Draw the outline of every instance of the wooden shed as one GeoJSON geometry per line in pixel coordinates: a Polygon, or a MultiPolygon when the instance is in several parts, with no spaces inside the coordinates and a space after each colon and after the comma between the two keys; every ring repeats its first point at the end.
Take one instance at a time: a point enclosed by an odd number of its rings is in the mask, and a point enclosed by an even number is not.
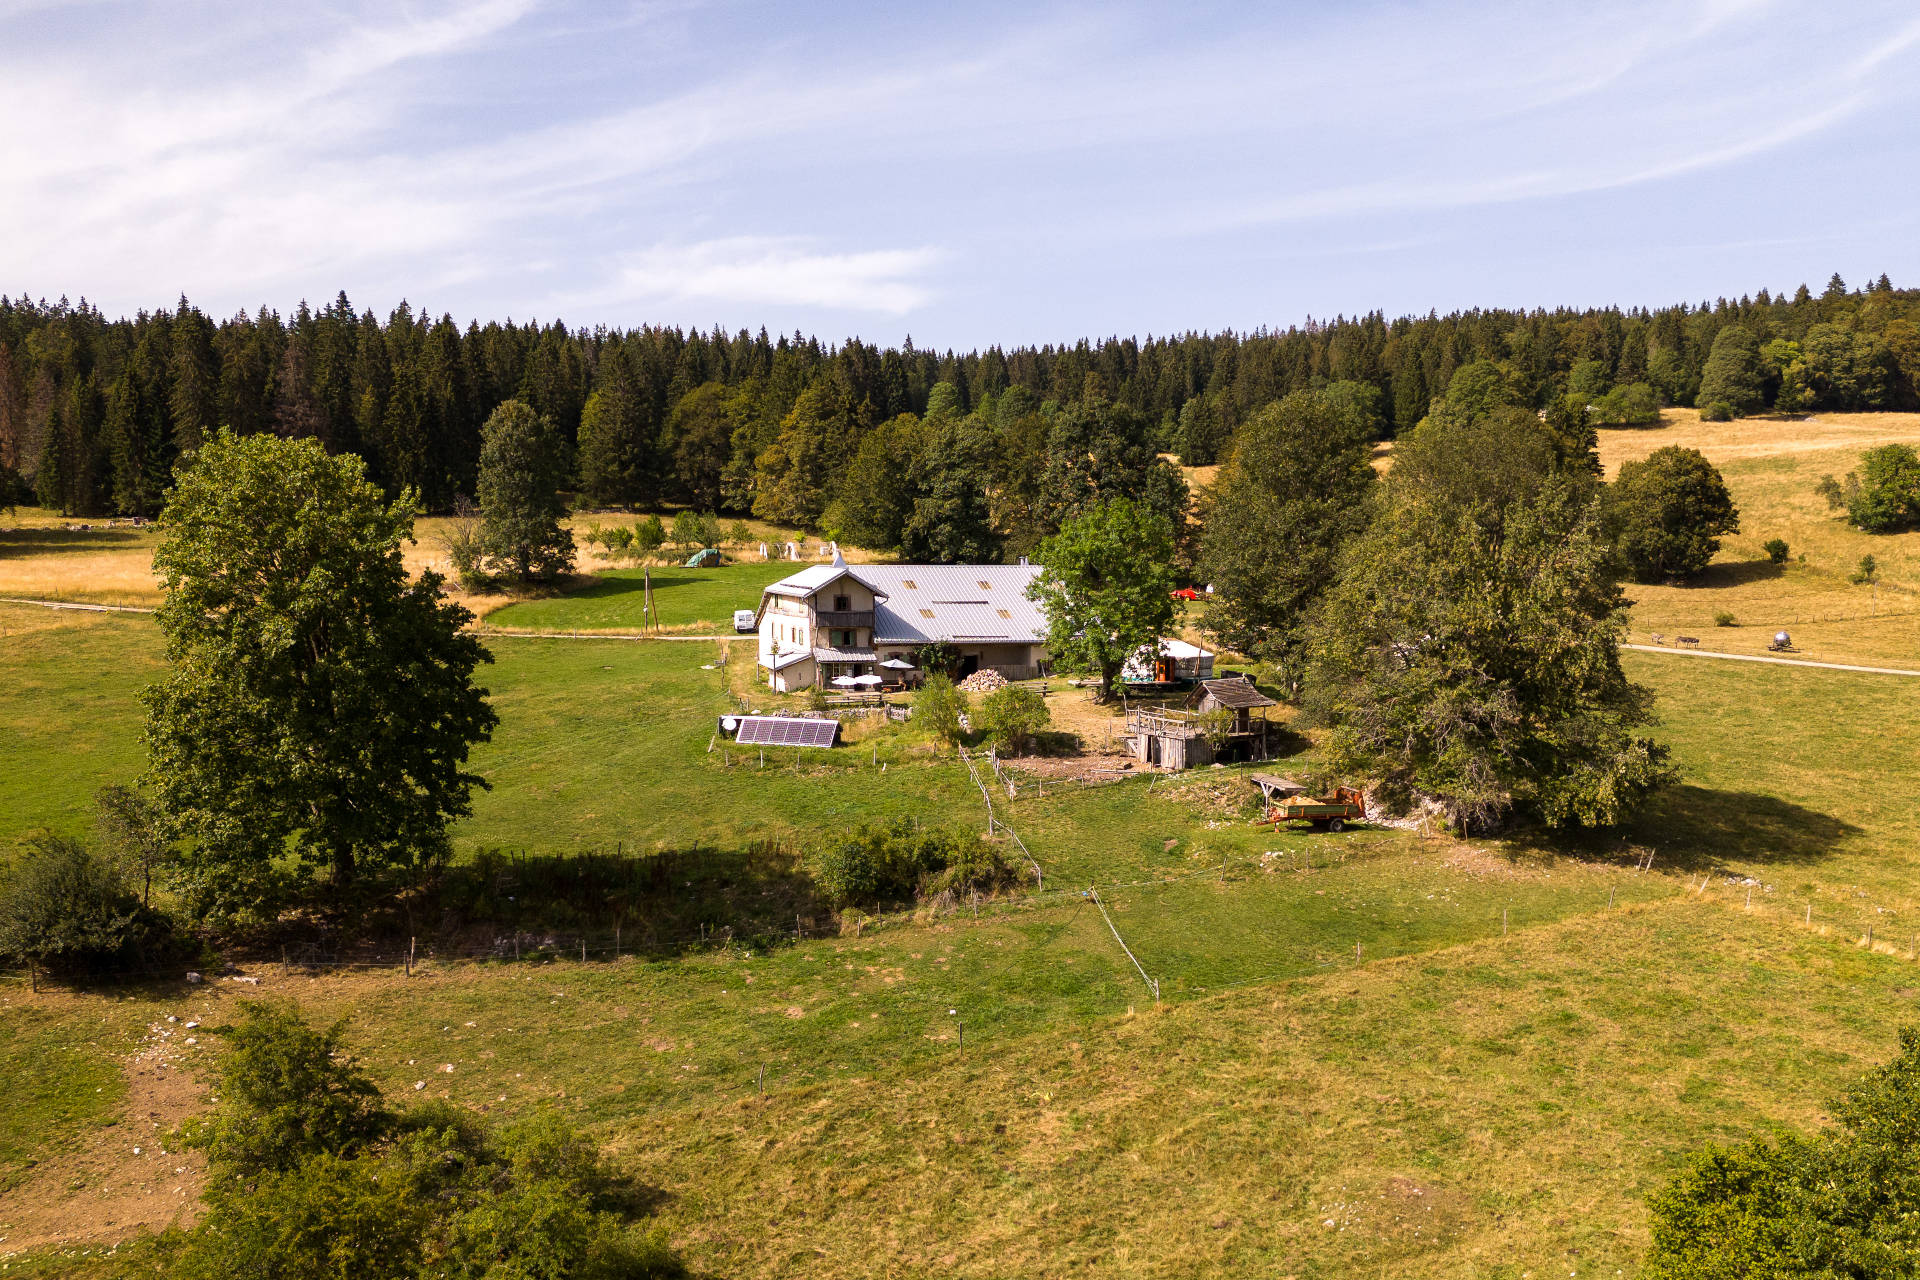
{"type": "Polygon", "coordinates": [[[1255,726],[1252,715],[1253,710],[1276,706],[1276,702],[1259,691],[1246,676],[1234,676],[1201,681],[1198,710],[1203,713],[1225,710],[1233,713],[1232,733],[1236,735],[1259,733],[1264,736],[1265,716],[1261,717],[1259,727],[1255,726]]]}

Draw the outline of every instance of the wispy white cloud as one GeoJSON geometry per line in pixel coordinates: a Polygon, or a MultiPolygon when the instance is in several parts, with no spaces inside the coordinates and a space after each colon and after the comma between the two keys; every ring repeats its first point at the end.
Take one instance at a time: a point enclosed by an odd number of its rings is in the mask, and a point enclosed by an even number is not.
{"type": "Polygon", "coordinates": [[[942,256],[932,248],[891,249],[833,252],[794,238],[731,237],[688,244],[660,245],[622,257],[604,285],[590,293],[553,301],[555,311],[615,303],[726,303],[746,307],[807,307],[902,316],[926,304],[934,296],[925,278],[942,256]]]}
{"type": "Polygon", "coordinates": [[[1138,3],[972,22],[964,40],[931,45],[906,13],[829,14],[646,0],[610,12],[588,0],[339,0],[327,9],[199,0],[97,11],[0,1],[0,284],[89,293],[111,305],[159,304],[181,289],[220,308],[348,291],[376,305],[431,293],[484,314],[532,310],[619,323],[725,312],[745,323],[840,316],[914,320],[963,306],[1058,316],[1126,280],[1189,318],[1200,279],[1224,295],[1254,288],[1231,264],[1256,257],[1274,273],[1363,268],[1370,246],[1433,243],[1432,221],[1463,209],[1484,220],[1489,254],[1516,219],[1580,219],[1567,196],[1698,200],[1707,176],[1754,171],[1816,138],[1847,138],[1912,106],[1920,25],[1900,0],[1864,0],[1842,12],[1765,0],[1642,1],[1548,14],[1514,0],[1458,7],[1391,5],[1277,16],[1223,8],[1196,18],[1138,3]]]}

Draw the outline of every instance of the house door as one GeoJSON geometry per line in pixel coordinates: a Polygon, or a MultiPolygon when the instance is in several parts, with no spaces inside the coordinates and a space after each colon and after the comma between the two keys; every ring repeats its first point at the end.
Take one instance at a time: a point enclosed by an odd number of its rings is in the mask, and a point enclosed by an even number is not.
{"type": "Polygon", "coordinates": [[[963,679],[976,673],[979,669],[980,661],[978,655],[969,655],[961,658],[958,669],[957,679],[963,679]]]}

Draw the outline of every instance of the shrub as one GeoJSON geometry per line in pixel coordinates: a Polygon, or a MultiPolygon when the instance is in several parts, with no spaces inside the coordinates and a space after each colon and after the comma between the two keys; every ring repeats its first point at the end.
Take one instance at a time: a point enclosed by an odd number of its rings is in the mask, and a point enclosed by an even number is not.
{"type": "Polygon", "coordinates": [[[375,1084],[345,1057],[343,1021],[321,1030],[307,1024],[293,1003],[249,1002],[241,1006],[239,1023],[226,1030],[230,1048],[221,1065],[221,1110],[190,1133],[190,1143],[206,1150],[216,1168],[242,1178],[290,1171],[316,1155],[354,1155],[385,1132],[392,1118],[383,1110],[375,1084]]]}
{"type": "Polygon", "coordinates": [[[1050,722],[1050,714],[1042,696],[1032,689],[1009,685],[988,694],[982,701],[979,710],[979,725],[992,739],[997,749],[1016,755],[1032,742],[1036,734],[1050,722]]]}
{"type": "Polygon", "coordinates": [[[1701,407],[1699,415],[1702,421],[1723,422],[1730,421],[1736,416],[1733,407],[1725,401],[1718,400],[1708,402],[1701,407]]]}
{"type": "Polygon", "coordinates": [[[1846,492],[1832,474],[1825,474],[1816,486],[1815,491],[1826,503],[1830,511],[1839,511],[1847,505],[1846,492]]]}
{"type": "Polygon", "coordinates": [[[754,541],[753,535],[749,526],[742,521],[736,520],[727,529],[725,539],[729,544],[738,545],[745,545],[754,541]]]}
{"type": "Polygon", "coordinates": [[[1731,628],[1737,625],[1735,615],[1730,612],[1723,611],[1714,614],[1714,622],[1716,627],[1731,628]]]}
{"type": "Polygon", "coordinates": [[[147,966],[165,958],[173,943],[170,920],[142,904],[129,887],[119,867],[78,840],[44,836],[29,843],[20,858],[0,878],[0,953],[62,974],[87,975],[147,966]]]}
{"type": "Polygon", "coordinates": [[[963,839],[956,841],[945,850],[948,861],[945,867],[923,875],[919,888],[923,897],[950,891],[958,896],[974,892],[989,893],[1011,887],[1021,879],[1020,873],[999,847],[966,833],[963,839]]]}
{"type": "Polygon", "coordinates": [[[1877,573],[1877,562],[1874,556],[1870,554],[1861,557],[1856,570],[1850,579],[1854,584],[1861,585],[1871,584],[1875,581],[1877,573]]]}
{"type": "Polygon", "coordinates": [[[652,554],[665,544],[668,538],[667,531],[658,515],[649,515],[646,520],[637,523],[633,528],[634,547],[639,555],[644,557],[652,554]]]}
{"type": "Polygon", "coordinates": [[[435,1275],[457,1280],[516,1277],[665,1277],[685,1274],[660,1232],[638,1228],[635,1190],[604,1163],[594,1145],[556,1115],[541,1113],[496,1130],[473,1113],[440,1103],[401,1113],[388,1112],[374,1088],[340,1058],[342,1026],[320,1031],[305,1024],[291,1006],[246,1005],[223,1074],[220,1110],[208,1131],[216,1161],[205,1197],[207,1212],[191,1232],[170,1234],[161,1244],[175,1280],[229,1280],[243,1276],[314,1277],[435,1275]],[[226,1140],[235,1134],[272,1136],[273,1142],[236,1148],[226,1140]]]}
{"type": "Polygon", "coordinates": [[[1636,383],[1617,387],[1603,395],[1594,407],[1593,422],[1598,425],[1644,426],[1659,422],[1660,408],[1658,395],[1649,384],[1636,383]]]}
{"type": "Polygon", "coordinates": [[[945,891],[991,890],[1015,882],[1017,873],[992,846],[966,830],[923,828],[907,818],[883,824],[865,824],[848,836],[817,849],[808,859],[808,871],[827,899],[837,907],[907,901],[916,893],[929,894],[945,891]]]}
{"type": "Polygon", "coordinates": [[[960,743],[964,735],[961,718],[968,710],[967,696],[944,675],[931,675],[913,698],[913,719],[937,738],[950,744],[960,743]]]}
{"type": "Polygon", "coordinates": [[[1790,554],[1789,544],[1784,540],[1776,537],[1768,540],[1763,545],[1763,549],[1767,555],[1770,562],[1777,565],[1783,564],[1788,561],[1790,554]]]}
{"type": "Polygon", "coordinates": [[[1920,455],[1911,445],[1890,444],[1867,451],[1862,455],[1860,467],[1848,476],[1843,492],[1850,520],[1865,532],[1888,533],[1920,527],[1920,455]]]}
{"type": "Polygon", "coordinates": [[[915,652],[914,663],[924,673],[930,676],[941,675],[951,678],[958,668],[961,659],[957,648],[949,642],[937,641],[919,647],[915,652]]]}

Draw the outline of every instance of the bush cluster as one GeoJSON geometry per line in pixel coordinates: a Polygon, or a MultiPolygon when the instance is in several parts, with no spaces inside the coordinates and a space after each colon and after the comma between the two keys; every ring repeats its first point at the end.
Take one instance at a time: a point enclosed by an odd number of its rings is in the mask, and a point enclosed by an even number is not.
{"type": "Polygon", "coordinates": [[[808,860],[808,870],[823,894],[837,907],[885,905],[946,892],[989,892],[1012,885],[1019,876],[999,850],[971,832],[959,829],[924,828],[907,818],[886,823],[864,825],[851,834],[817,849],[808,860]]]}
{"type": "Polygon", "coordinates": [[[979,727],[989,736],[997,750],[1007,754],[1017,754],[1027,749],[1050,721],[1050,714],[1043,697],[1034,689],[1009,685],[992,692],[982,699],[977,720],[979,727]]]}
{"type": "Polygon", "coordinates": [[[56,837],[44,837],[31,841],[0,877],[0,957],[35,965],[60,975],[81,976],[147,969],[171,959],[178,946],[169,918],[141,902],[118,864],[80,841],[56,837]]]}
{"type": "Polygon", "coordinates": [[[1868,450],[1862,455],[1859,467],[1841,483],[1824,476],[1817,490],[1832,509],[1844,508],[1851,523],[1868,533],[1891,533],[1920,528],[1920,454],[1910,445],[1895,443],[1868,450]]]}
{"type": "Polygon", "coordinates": [[[206,1150],[211,1160],[204,1215],[191,1230],[167,1232],[149,1258],[129,1269],[181,1280],[223,1280],[244,1276],[347,1276],[479,1278],[534,1277],[628,1280],[685,1274],[660,1232],[638,1226],[637,1192],[604,1163],[595,1147],[556,1115],[543,1112],[495,1129],[470,1112],[443,1104],[393,1110],[345,1052],[343,1025],[313,1029],[291,1005],[244,1004],[223,1066],[217,1113],[188,1132],[188,1141],[206,1150]]]}
{"type": "Polygon", "coordinates": [[[942,741],[952,744],[961,742],[965,732],[961,718],[968,712],[968,699],[964,691],[959,690],[946,675],[930,674],[913,699],[913,721],[942,741]]]}

